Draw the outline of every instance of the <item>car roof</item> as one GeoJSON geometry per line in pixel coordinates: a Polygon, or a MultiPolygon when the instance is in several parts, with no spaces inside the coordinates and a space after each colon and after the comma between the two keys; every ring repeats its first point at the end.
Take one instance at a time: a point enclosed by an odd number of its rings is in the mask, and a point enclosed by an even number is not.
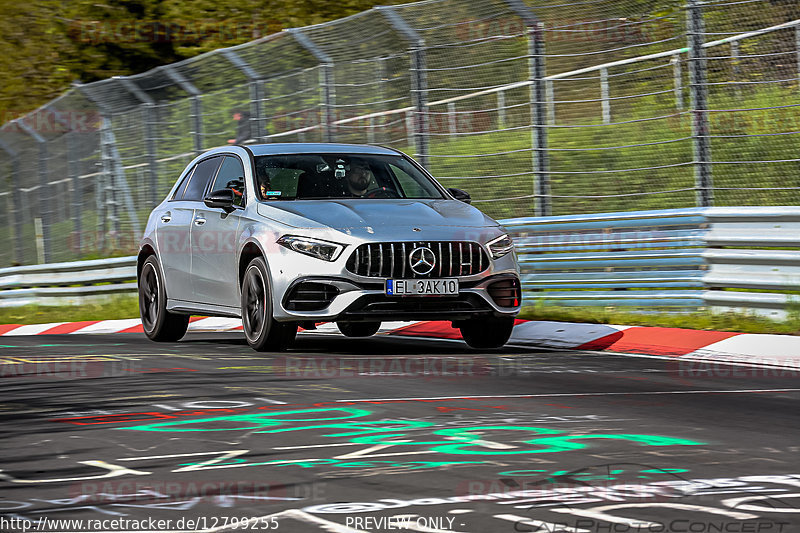
{"type": "Polygon", "coordinates": [[[324,143],[271,143],[269,144],[264,144],[244,145],[256,156],[278,154],[313,153],[334,153],[357,154],[394,155],[399,155],[399,153],[393,149],[377,146],[354,144],[324,143]]]}

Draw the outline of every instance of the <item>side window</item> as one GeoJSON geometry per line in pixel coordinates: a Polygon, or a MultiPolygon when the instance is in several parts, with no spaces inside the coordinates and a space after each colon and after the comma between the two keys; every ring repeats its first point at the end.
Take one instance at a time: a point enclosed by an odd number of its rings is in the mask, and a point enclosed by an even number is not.
{"type": "Polygon", "coordinates": [[[222,164],[215,180],[210,190],[213,191],[229,188],[233,190],[234,194],[234,204],[241,207],[244,203],[245,194],[244,177],[244,168],[239,158],[234,156],[226,156],[222,164]]]}
{"type": "Polygon", "coordinates": [[[170,200],[179,200],[181,199],[187,184],[197,167],[196,164],[184,177],[180,184],[176,189],[170,200]]]}
{"type": "Polygon", "coordinates": [[[213,177],[220,165],[222,157],[214,157],[200,162],[193,173],[184,193],[182,199],[190,201],[202,201],[204,196],[205,191],[209,181],[213,177]]]}
{"type": "Polygon", "coordinates": [[[423,198],[428,197],[425,190],[420,183],[419,183],[402,169],[394,165],[389,164],[390,168],[400,184],[402,191],[404,197],[411,198],[423,198]]]}

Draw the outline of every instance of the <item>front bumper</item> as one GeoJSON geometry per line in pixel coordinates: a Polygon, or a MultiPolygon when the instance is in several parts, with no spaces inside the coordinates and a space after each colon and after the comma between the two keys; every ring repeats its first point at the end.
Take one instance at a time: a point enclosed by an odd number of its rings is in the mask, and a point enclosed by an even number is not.
{"type": "MultiPolygon", "coordinates": [[[[296,279],[284,292],[280,301],[274,308],[274,318],[279,321],[374,321],[437,320],[458,321],[482,317],[512,317],[517,315],[520,309],[518,297],[514,306],[497,305],[497,282],[515,283],[519,290],[519,275],[513,271],[493,274],[476,279],[459,279],[460,290],[458,296],[385,296],[384,280],[373,279],[363,282],[341,277],[317,276],[308,276],[296,279]],[[291,309],[298,285],[307,287],[324,285],[335,288],[335,294],[324,308],[316,310],[303,310],[291,309]]],[[[508,303],[508,299],[498,299],[503,303],[508,303]]]]}

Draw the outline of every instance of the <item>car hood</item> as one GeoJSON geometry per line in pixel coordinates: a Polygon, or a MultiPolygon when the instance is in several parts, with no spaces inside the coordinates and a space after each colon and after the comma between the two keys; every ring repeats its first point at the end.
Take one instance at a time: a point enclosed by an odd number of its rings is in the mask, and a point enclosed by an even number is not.
{"type": "Polygon", "coordinates": [[[275,202],[258,205],[258,214],[297,228],[315,228],[326,227],[350,233],[360,229],[375,230],[384,230],[392,228],[458,227],[467,228],[482,228],[499,226],[496,222],[477,209],[460,201],[447,199],[427,200],[376,200],[310,200],[275,202]]]}

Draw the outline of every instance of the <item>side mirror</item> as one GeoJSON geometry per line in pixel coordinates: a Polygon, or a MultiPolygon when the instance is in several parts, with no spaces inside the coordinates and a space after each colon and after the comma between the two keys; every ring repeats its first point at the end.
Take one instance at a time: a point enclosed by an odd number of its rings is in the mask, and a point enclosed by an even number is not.
{"type": "Polygon", "coordinates": [[[471,198],[470,194],[463,190],[455,188],[447,188],[448,192],[457,200],[464,202],[471,205],[471,198]]]}
{"type": "Polygon", "coordinates": [[[227,213],[233,212],[234,198],[234,191],[229,188],[227,189],[222,189],[211,192],[204,199],[204,204],[211,208],[222,208],[227,213]]]}

